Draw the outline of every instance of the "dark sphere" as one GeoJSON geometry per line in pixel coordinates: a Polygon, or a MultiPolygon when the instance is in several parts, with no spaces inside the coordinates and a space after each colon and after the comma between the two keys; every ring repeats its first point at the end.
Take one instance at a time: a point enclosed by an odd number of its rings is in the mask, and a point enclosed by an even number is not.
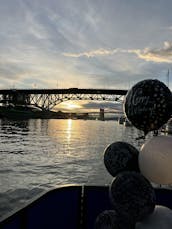
{"type": "Polygon", "coordinates": [[[111,175],[115,177],[118,173],[125,171],[135,171],[139,172],[138,159],[139,151],[133,146],[128,143],[119,141],[111,144],[105,149],[104,154],[104,163],[106,168],[111,175]]]}
{"type": "Polygon", "coordinates": [[[145,80],[141,81],[133,86],[128,92],[125,99],[124,107],[125,113],[130,122],[137,128],[144,131],[146,134],[150,131],[157,130],[164,124],[168,121],[171,115],[172,111],[171,112],[172,100],[172,96],[171,92],[167,86],[163,83],[158,80],[154,80],[148,79],[149,80],[145,80]]]}
{"type": "Polygon", "coordinates": [[[120,212],[124,214],[128,214],[128,217],[132,219],[133,222],[137,222],[142,220],[142,219],[150,214],[154,211],[156,198],[155,197],[155,193],[153,188],[149,181],[142,175],[140,173],[134,172],[124,172],[120,174],[114,179],[113,179],[112,183],[110,187],[110,197],[114,206],[115,210],[120,213],[120,212]]]}
{"type": "Polygon", "coordinates": [[[133,229],[135,228],[135,224],[133,225],[129,220],[129,219],[122,215],[121,215],[114,210],[105,210],[97,216],[95,223],[95,229],[133,229]]]}

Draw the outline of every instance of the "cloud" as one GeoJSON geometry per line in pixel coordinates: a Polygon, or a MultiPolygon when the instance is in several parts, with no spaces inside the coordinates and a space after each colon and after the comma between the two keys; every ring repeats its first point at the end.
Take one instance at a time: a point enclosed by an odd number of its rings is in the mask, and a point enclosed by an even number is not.
{"type": "Polygon", "coordinates": [[[137,52],[138,57],[147,61],[150,61],[162,63],[163,62],[168,63],[172,63],[172,42],[166,41],[165,42],[163,47],[158,49],[153,49],[147,48],[142,51],[137,52]]]}
{"type": "Polygon", "coordinates": [[[66,101],[59,104],[55,107],[55,110],[61,110],[65,112],[69,112],[69,110],[75,112],[89,112],[87,111],[95,112],[99,112],[100,108],[104,108],[106,112],[121,112],[123,109],[123,105],[120,103],[115,102],[101,101],[81,101],[73,101],[69,100],[71,101],[66,101]],[[72,107],[71,105],[72,103],[72,107]]]}
{"type": "Polygon", "coordinates": [[[101,48],[99,49],[86,52],[76,53],[63,53],[64,56],[77,58],[82,57],[86,57],[88,58],[93,57],[106,56],[113,55],[119,53],[124,53],[133,54],[137,55],[137,57],[146,61],[158,62],[159,63],[165,62],[166,63],[172,63],[172,42],[166,41],[165,41],[163,47],[158,49],[145,48],[141,50],[142,49],[119,49],[121,48],[113,49],[107,49],[101,48]]]}
{"type": "MultiPolygon", "coordinates": [[[[170,63],[172,62],[171,51],[171,44],[168,40],[171,33],[171,28],[168,20],[163,22],[157,13],[159,20],[151,16],[151,21],[149,15],[153,15],[151,8],[147,6],[152,4],[147,2],[132,5],[122,4],[119,0],[112,2],[99,4],[99,0],[91,1],[79,1],[67,0],[66,4],[61,0],[56,1],[40,0],[33,1],[25,0],[7,0],[2,2],[2,6],[0,9],[0,37],[1,41],[0,48],[1,53],[0,64],[0,77],[1,81],[0,86],[5,88],[14,82],[17,86],[24,87],[56,87],[56,86],[64,88],[72,87],[87,88],[128,88],[128,86],[141,79],[164,75],[164,69],[170,68],[170,63]],[[167,40],[162,47],[152,48],[151,44],[156,44],[167,40]],[[163,32],[158,28],[169,28],[163,32]],[[135,18],[130,16],[135,14],[135,18]]],[[[167,15],[171,16],[163,11],[163,15],[167,15]]],[[[161,5],[166,9],[165,4],[161,5]]]]}
{"type": "Polygon", "coordinates": [[[103,108],[110,109],[114,110],[113,109],[121,110],[122,109],[122,105],[121,103],[111,102],[105,101],[107,102],[101,102],[103,101],[98,102],[94,101],[96,102],[91,101],[93,102],[88,102],[84,104],[82,104],[82,107],[86,109],[92,109],[90,108],[94,109],[98,109],[103,108]]]}
{"type": "Polygon", "coordinates": [[[64,56],[73,57],[80,57],[84,56],[90,58],[88,57],[103,56],[112,55],[120,51],[117,49],[110,50],[106,49],[101,48],[99,49],[87,52],[79,53],[63,53],[64,56]]]}

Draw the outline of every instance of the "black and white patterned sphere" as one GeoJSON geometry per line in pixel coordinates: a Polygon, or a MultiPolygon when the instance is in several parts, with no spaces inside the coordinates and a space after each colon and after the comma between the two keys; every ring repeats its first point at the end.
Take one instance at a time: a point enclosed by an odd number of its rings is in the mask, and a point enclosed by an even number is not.
{"type": "Polygon", "coordinates": [[[149,181],[141,174],[136,172],[124,172],[119,174],[116,178],[114,178],[110,187],[110,197],[114,206],[115,210],[120,213],[126,214],[135,222],[141,221],[142,219],[152,213],[155,207],[155,201],[156,201],[154,189],[153,188],[149,181]]]}
{"type": "Polygon", "coordinates": [[[138,159],[139,151],[133,146],[128,143],[119,141],[118,141],[111,144],[105,149],[104,154],[104,163],[107,170],[114,178],[118,173],[125,171],[135,171],[139,172],[138,159]]]}
{"type": "Polygon", "coordinates": [[[135,228],[135,224],[133,225],[131,221],[126,217],[125,216],[118,213],[114,210],[105,210],[97,216],[95,223],[95,229],[133,229],[135,228]]]}
{"type": "Polygon", "coordinates": [[[125,99],[124,108],[125,113],[130,122],[137,128],[144,131],[146,133],[153,130],[158,130],[161,126],[167,122],[171,115],[172,100],[172,96],[171,92],[167,86],[165,84],[158,80],[154,80],[148,79],[149,80],[144,80],[139,82],[132,87],[128,92],[125,99]]]}

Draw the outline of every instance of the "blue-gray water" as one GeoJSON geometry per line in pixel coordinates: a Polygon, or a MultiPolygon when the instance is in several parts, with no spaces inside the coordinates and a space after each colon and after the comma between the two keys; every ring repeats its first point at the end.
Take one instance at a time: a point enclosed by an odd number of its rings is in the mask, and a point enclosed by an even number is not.
{"type": "Polygon", "coordinates": [[[14,121],[0,120],[0,195],[0,218],[11,211],[23,206],[28,201],[42,192],[46,190],[54,188],[64,184],[95,184],[100,185],[109,184],[112,178],[105,169],[103,162],[103,153],[106,146],[111,143],[117,141],[125,141],[132,144],[138,148],[145,142],[142,140],[136,142],[135,138],[141,135],[140,131],[133,127],[126,127],[119,125],[116,121],[112,121],[80,120],[42,120],[14,121]]]}

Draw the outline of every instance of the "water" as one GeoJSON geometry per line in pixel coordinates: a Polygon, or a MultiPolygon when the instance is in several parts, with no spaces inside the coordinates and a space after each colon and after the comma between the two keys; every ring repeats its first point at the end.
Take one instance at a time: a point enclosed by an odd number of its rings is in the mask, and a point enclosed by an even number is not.
{"type": "Polygon", "coordinates": [[[13,210],[20,208],[31,199],[44,191],[66,184],[93,184],[100,185],[109,184],[112,178],[105,169],[103,162],[103,153],[106,146],[116,141],[124,141],[133,145],[138,149],[144,142],[144,140],[137,141],[135,140],[141,133],[135,127],[125,127],[113,121],[77,120],[39,120],[16,121],[0,120],[0,195],[0,217],[2,218],[6,214],[13,210]]]}

